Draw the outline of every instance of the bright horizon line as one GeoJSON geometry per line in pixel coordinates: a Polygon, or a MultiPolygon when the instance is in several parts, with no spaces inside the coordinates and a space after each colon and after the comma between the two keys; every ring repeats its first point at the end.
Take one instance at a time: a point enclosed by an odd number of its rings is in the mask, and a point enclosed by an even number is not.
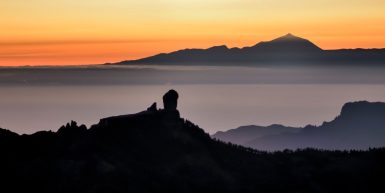
{"type": "Polygon", "coordinates": [[[95,0],[28,0],[3,1],[0,8],[0,66],[73,65],[109,63],[119,61],[138,59],[162,53],[166,53],[187,48],[205,48],[217,45],[225,45],[229,47],[244,47],[259,40],[267,40],[275,38],[274,34],[278,35],[290,32],[305,37],[324,49],[385,48],[385,11],[385,0],[379,0],[317,0],[205,0],[119,0],[115,1],[95,0]]]}

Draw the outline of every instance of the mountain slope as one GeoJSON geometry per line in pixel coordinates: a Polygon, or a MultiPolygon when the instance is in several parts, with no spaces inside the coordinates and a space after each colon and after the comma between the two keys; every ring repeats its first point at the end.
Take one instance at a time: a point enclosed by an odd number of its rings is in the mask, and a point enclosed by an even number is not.
{"type": "Polygon", "coordinates": [[[310,41],[293,35],[289,33],[289,34],[286,35],[267,42],[261,42],[250,48],[249,49],[257,50],[263,52],[297,52],[301,53],[306,52],[318,52],[323,50],[310,41]]]}
{"type": "Polygon", "coordinates": [[[268,127],[264,129],[272,129],[272,131],[263,135],[254,134],[253,132],[244,132],[235,130],[225,131],[226,135],[219,133],[213,135],[213,137],[226,141],[262,150],[275,150],[292,149],[312,147],[312,148],[331,149],[366,149],[376,147],[385,147],[385,121],[384,117],[385,113],[385,103],[372,103],[365,101],[359,101],[361,102],[346,103],[343,107],[339,116],[338,116],[332,121],[323,123],[320,127],[310,125],[303,128],[297,128],[291,129],[298,132],[277,131],[273,128],[268,127]],[[239,132],[244,136],[248,136],[247,140],[239,142],[239,132]]]}
{"type": "Polygon", "coordinates": [[[242,126],[235,129],[231,129],[227,131],[223,132],[223,131],[216,132],[212,137],[218,139],[222,141],[229,142],[236,144],[243,145],[247,144],[250,141],[256,138],[261,137],[268,135],[270,135],[288,132],[297,132],[302,128],[288,127],[281,125],[271,125],[266,127],[260,126],[250,125],[248,126],[242,126]]]}
{"type": "Polygon", "coordinates": [[[153,105],[145,111],[136,114],[111,117],[103,119],[97,124],[88,129],[84,125],[78,126],[74,121],[62,127],[56,132],[43,131],[30,135],[18,135],[0,128],[0,169],[1,189],[7,192],[54,192],[58,193],[103,192],[184,192],[188,193],[203,192],[329,192],[362,192],[385,191],[381,179],[385,179],[385,149],[376,149],[366,152],[331,152],[310,150],[310,149],[293,152],[266,153],[213,140],[204,131],[194,124],[179,117],[174,94],[164,98],[166,109],[159,110],[153,105]]]}
{"type": "Polygon", "coordinates": [[[300,65],[329,65],[333,64],[344,65],[370,65],[383,66],[385,62],[385,49],[353,49],[331,50],[323,50],[309,40],[289,34],[283,36],[267,42],[261,42],[251,47],[237,48],[229,48],[225,46],[217,46],[206,49],[186,49],[168,53],[164,53],[140,59],[123,61],[114,64],[128,65],[129,64],[143,64],[194,65],[242,65],[261,66],[274,64],[285,65],[291,64],[300,65]]]}

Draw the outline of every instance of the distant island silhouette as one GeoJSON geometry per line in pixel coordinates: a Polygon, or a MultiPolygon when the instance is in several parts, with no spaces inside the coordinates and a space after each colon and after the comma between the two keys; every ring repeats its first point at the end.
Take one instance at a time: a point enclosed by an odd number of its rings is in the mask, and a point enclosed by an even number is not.
{"type": "Polygon", "coordinates": [[[379,147],[385,147],[385,103],[377,102],[373,103],[365,101],[346,103],[342,109],[340,114],[333,120],[329,122],[325,122],[320,126],[315,126],[309,125],[303,128],[286,127],[281,125],[272,125],[267,127],[255,126],[244,126],[224,132],[216,132],[213,137],[221,140],[237,144],[262,150],[278,150],[304,148],[337,149],[343,150],[350,149],[361,149],[365,150],[370,148],[379,147]]]}
{"type": "Polygon", "coordinates": [[[259,66],[275,64],[278,65],[328,65],[344,65],[348,66],[355,65],[369,66],[367,65],[384,66],[385,60],[385,48],[381,49],[349,49],[323,50],[309,40],[289,34],[283,36],[270,41],[265,41],[258,43],[251,47],[235,48],[229,48],[225,45],[212,47],[207,49],[186,49],[168,53],[163,53],[141,59],[133,60],[129,60],[108,64],[121,65],[130,65],[145,64],[152,65],[154,64],[163,65],[161,64],[170,65],[240,65],[259,66]]]}
{"type": "MultiPolygon", "coordinates": [[[[385,192],[382,179],[385,179],[385,148],[379,148],[366,151],[329,151],[308,149],[270,153],[256,150],[213,139],[199,127],[191,122],[180,117],[177,107],[179,95],[175,90],[171,90],[163,96],[164,109],[158,109],[155,102],[148,109],[138,113],[101,119],[99,123],[88,128],[73,121],[63,126],[57,132],[42,131],[29,135],[19,135],[8,130],[0,129],[0,169],[1,189],[7,192],[74,193],[82,192],[95,193],[107,192],[112,193],[134,192],[141,193],[161,192],[176,193],[219,192],[224,193],[309,192],[332,193],[352,193],[385,192]]],[[[338,119],[345,121],[353,120],[358,116],[373,112],[363,104],[353,105],[349,104],[344,107],[348,114],[343,113],[338,119]],[[362,109],[363,114],[357,113],[362,109]]],[[[371,120],[370,116],[365,116],[363,120],[371,120]]],[[[378,117],[383,116],[383,111],[374,111],[380,113],[378,117]]],[[[382,110],[382,104],[370,104],[375,106],[380,105],[382,110]]]]}

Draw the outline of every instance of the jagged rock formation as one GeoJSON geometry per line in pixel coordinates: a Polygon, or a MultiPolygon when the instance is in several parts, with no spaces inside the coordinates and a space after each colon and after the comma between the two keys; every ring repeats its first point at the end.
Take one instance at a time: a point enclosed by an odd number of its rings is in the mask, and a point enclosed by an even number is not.
{"type": "Polygon", "coordinates": [[[153,103],[148,109],[147,107],[147,111],[154,112],[158,110],[157,107],[157,103],[153,103]]]}
{"type": "Polygon", "coordinates": [[[160,117],[163,122],[163,124],[169,127],[173,127],[178,124],[176,120],[180,119],[180,114],[177,109],[177,105],[178,93],[174,90],[169,90],[163,97],[164,109],[158,110],[155,102],[145,111],[135,114],[123,115],[110,117],[101,119],[99,124],[102,125],[114,126],[115,125],[126,125],[130,119],[131,120],[139,119],[140,121],[149,122],[153,121],[154,117],[160,117]]]}
{"type": "Polygon", "coordinates": [[[171,90],[167,92],[163,97],[164,109],[168,111],[178,110],[177,109],[177,101],[179,96],[177,92],[175,90],[171,90]]]}

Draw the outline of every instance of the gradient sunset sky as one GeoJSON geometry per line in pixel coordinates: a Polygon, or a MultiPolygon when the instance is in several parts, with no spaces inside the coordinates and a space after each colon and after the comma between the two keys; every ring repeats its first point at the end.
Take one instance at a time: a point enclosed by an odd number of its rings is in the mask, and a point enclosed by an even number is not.
{"type": "Polygon", "coordinates": [[[385,47],[385,0],[135,0],[0,0],[0,66],[31,65],[59,65],[92,64],[118,61],[139,58],[163,52],[168,52],[184,48],[204,48],[223,44],[233,47],[251,46],[260,41],[269,40],[290,33],[309,39],[324,49],[351,48],[376,48],[385,47]]]}

